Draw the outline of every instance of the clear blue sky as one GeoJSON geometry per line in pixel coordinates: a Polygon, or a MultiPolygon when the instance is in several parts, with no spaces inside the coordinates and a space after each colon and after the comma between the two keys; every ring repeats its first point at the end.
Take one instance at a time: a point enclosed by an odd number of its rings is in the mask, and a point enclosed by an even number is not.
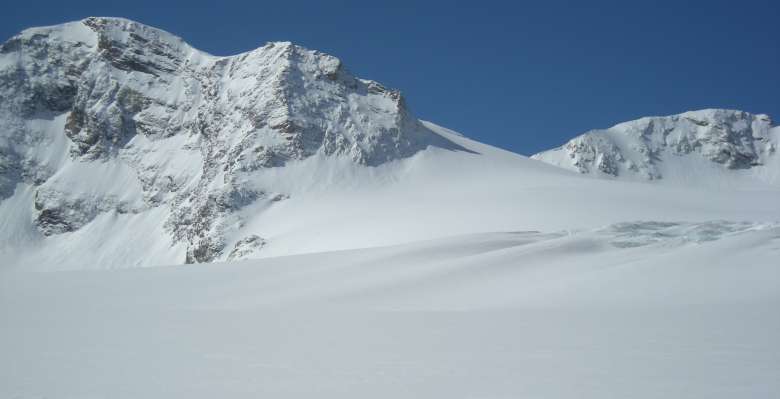
{"type": "Polygon", "coordinates": [[[647,115],[661,115],[708,107],[725,107],[770,114],[780,121],[780,1],[633,1],[439,2],[393,0],[383,3],[367,1],[329,1],[179,2],[136,0],[124,1],[20,1],[4,6],[0,18],[0,35],[3,41],[25,27],[54,24],[93,15],[126,17],[170,31],[203,50],[222,56],[249,50],[273,40],[287,40],[340,57],[355,74],[402,90],[417,116],[454,129],[479,140],[527,155],[557,145],[584,131],[647,115]]]}

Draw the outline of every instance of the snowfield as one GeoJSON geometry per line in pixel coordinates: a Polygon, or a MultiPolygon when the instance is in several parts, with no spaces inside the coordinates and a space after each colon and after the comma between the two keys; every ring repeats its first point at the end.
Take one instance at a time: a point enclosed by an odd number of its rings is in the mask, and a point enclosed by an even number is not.
{"type": "Polygon", "coordinates": [[[525,232],[477,234],[389,247],[281,257],[217,264],[117,270],[30,273],[6,272],[0,280],[0,353],[0,397],[26,398],[315,397],[338,398],[458,397],[633,398],[767,398],[780,391],[780,321],[777,316],[780,297],[777,257],[780,252],[780,226],[719,223],[685,224],[643,222],[617,225],[595,231],[545,233],[525,232]]]}
{"type": "Polygon", "coordinates": [[[0,398],[653,398],[780,398],[780,131],[767,115],[712,109],[627,122],[578,136],[563,146],[529,158],[473,141],[458,133],[414,117],[400,93],[352,75],[337,58],[285,42],[273,43],[237,56],[217,57],[198,51],[167,32],[119,18],[89,18],[79,22],[26,30],[0,46],[0,398]]]}

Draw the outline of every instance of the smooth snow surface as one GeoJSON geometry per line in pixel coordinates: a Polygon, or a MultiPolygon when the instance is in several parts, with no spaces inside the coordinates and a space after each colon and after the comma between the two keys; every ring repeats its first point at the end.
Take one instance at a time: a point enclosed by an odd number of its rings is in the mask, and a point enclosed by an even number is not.
{"type": "Polygon", "coordinates": [[[0,353],[0,396],[12,398],[211,398],[215,397],[332,398],[493,398],[526,397],[563,398],[770,398],[780,393],[780,321],[778,317],[780,274],[776,259],[780,250],[780,226],[719,222],[702,223],[623,223],[599,230],[551,234],[528,232],[478,234],[390,247],[293,256],[230,263],[119,270],[30,273],[5,272],[0,280],[0,353]]]}

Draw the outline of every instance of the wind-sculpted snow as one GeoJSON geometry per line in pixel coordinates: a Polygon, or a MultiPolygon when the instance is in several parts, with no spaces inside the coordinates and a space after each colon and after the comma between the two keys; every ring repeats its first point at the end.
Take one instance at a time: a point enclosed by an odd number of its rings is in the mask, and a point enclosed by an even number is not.
{"type": "Polygon", "coordinates": [[[704,184],[713,179],[712,173],[699,176],[692,174],[685,178],[687,168],[710,168],[718,166],[727,170],[759,170],[752,175],[771,184],[780,184],[778,179],[776,150],[780,141],[780,131],[773,129],[771,119],[766,115],[755,115],[740,111],[712,109],[691,112],[665,117],[650,117],[620,124],[605,130],[595,130],[574,138],[562,147],[534,155],[533,158],[585,174],[634,179],[653,180],[668,178],[682,180],[687,183],[696,182],[697,177],[704,177],[704,184]],[[760,169],[769,169],[768,174],[760,169]]]}
{"type": "Polygon", "coordinates": [[[286,165],[315,155],[347,159],[357,165],[375,166],[410,156],[432,145],[459,151],[460,147],[432,132],[411,115],[400,93],[351,75],[337,58],[284,42],[271,43],[250,52],[230,57],[215,57],[196,50],[169,33],[119,18],[88,18],[83,21],[24,31],[0,46],[0,200],[12,196],[18,184],[35,191],[33,222],[45,236],[75,231],[105,212],[128,213],[159,207],[170,208],[170,216],[163,222],[174,242],[187,246],[186,262],[209,262],[226,252],[225,231],[242,222],[233,214],[249,204],[285,199],[289,194],[275,191],[274,187],[254,187],[247,183],[257,171],[286,165]],[[90,174],[125,168],[114,182],[85,193],[81,184],[49,188],[53,175],[72,182],[88,175],[66,176],[71,168],[90,174]],[[129,175],[140,187],[141,204],[127,204],[113,194],[129,175]]]}

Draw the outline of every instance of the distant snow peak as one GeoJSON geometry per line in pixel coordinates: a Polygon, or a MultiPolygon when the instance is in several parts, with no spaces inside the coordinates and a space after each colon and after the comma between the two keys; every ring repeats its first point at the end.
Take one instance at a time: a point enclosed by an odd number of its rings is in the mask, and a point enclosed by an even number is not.
{"type": "Polygon", "coordinates": [[[574,138],[561,147],[534,155],[533,158],[582,173],[616,177],[638,178],[651,180],[664,178],[669,172],[680,173],[669,168],[677,168],[676,160],[683,159],[694,162],[703,161],[720,165],[726,169],[749,169],[762,166],[774,155],[778,144],[777,135],[772,133],[772,120],[766,115],[760,114],[756,115],[741,111],[720,109],[707,109],[664,117],[649,117],[619,124],[605,130],[594,130],[574,138]]]}

